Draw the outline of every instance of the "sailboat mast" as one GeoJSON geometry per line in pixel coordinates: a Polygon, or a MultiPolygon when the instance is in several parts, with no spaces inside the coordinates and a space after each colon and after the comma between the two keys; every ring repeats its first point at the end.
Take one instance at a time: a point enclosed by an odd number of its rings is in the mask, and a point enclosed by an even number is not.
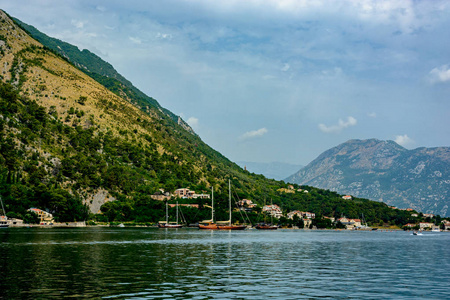
{"type": "Polygon", "coordinates": [[[230,178],[229,181],[229,224],[230,226],[232,222],[231,221],[232,214],[231,207],[231,189],[230,178]]]}
{"type": "Polygon", "coordinates": [[[176,224],[178,224],[178,200],[176,203],[176,224]]]}
{"type": "Polygon", "coordinates": [[[168,203],[166,200],[166,224],[168,224],[168,203]]]}
{"type": "Polygon", "coordinates": [[[4,208],[3,202],[1,198],[1,195],[0,197],[0,201],[2,208],[3,215],[6,217],[6,212],[4,208]]]}
{"type": "Polygon", "coordinates": [[[214,189],[212,185],[212,206],[211,211],[212,215],[211,219],[213,223],[214,221],[214,189]]]}

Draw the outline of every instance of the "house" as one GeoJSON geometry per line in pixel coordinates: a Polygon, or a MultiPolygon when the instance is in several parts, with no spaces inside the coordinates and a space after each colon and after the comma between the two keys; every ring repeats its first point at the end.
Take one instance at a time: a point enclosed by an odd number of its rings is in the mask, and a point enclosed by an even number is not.
{"type": "Polygon", "coordinates": [[[279,206],[277,205],[265,205],[262,210],[263,214],[265,212],[270,214],[272,216],[276,218],[279,218],[283,216],[282,212],[279,206]]]}
{"type": "Polygon", "coordinates": [[[311,226],[312,222],[312,220],[310,219],[303,219],[304,224],[304,228],[309,228],[311,226]]]}
{"type": "MultiPolygon", "coordinates": [[[[179,208],[180,206],[182,207],[198,208],[197,209],[199,208],[199,204],[178,204],[179,208]]],[[[168,204],[169,207],[173,208],[177,206],[177,204],[168,204]]]]}
{"type": "Polygon", "coordinates": [[[442,221],[442,222],[444,225],[444,229],[445,231],[450,230],[450,222],[448,221],[442,221]]]}
{"type": "Polygon", "coordinates": [[[324,219],[329,219],[333,224],[335,222],[335,218],[333,217],[331,217],[323,216],[324,219]]]}
{"type": "Polygon", "coordinates": [[[430,229],[434,227],[435,226],[434,223],[428,222],[420,222],[419,225],[420,229],[428,229],[428,228],[430,229]]]}
{"type": "Polygon", "coordinates": [[[152,199],[161,201],[170,200],[172,196],[169,192],[163,192],[165,191],[161,189],[161,190],[157,192],[150,196],[152,199]]]}
{"type": "Polygon", "coordinates": [[[192,191],[190,191],[189,188],[182,188],[175,190],[174,194],[178,197],[181,198],[191,198],[190,195],[192,195],[196,192],[192,191]]]}
{"type": "Polygon", "coordinates": [[[287,214],[287,218],[292,220],[296,214],[299,218],[303,218],[300,211],[296,210],[294,211],[292,211],[287,214]]]}
{"type": "Polygon", "coordinates": [[[412,216],[410,217],[418,217],[418,214],[414,213],[410,215],[412,216]]]}
{"type": "Polygon", "coordinates": [[[239,201],[238,201],[237,205],[241,210],[250,211],[258,205],[254,203],[253,204],[252,200],[247,199],[243,199],[239,201]]]}
{"type": "Polygon", "coordinates": [[[361,227],[362,223],[361,225],[361,220],[359,219],[350,219],[349,221],[352,223],[353,227],[361,227]]]}
{"type": "Polygon", "coordinates": [[[423,217],[426,218],[433,218],[434,216],[434,214],[423,214],[423,217]]]}
{"type": "Polygon", "coordinates": [[[293,218],[296,214],[299,218],[304,219],[314,219],[315,217],[315,213],[308,212],[304,212],[296,210],[294,211],[292,211],[287,214],[287,218],[289,219],[293,219],[293,218]]]}
{"type": "Polygon", "coordinates": [[[351,219],[344,217],[340,218],[337,220],[342,223],[342,224],[346,226],[346,229],[354,229],[358,227],[361,227],[361,220],[359,219],[351,219]]]}
{"type": "Polygon", "coordinates": [[[211,195],[207,194],[196,194],[195,191],[192,191],[188,188],[182,188],[175,190],[174,195],[180,198],[196,199],[198,198],[205,199],[209,199],[211,195]]]}
{"type": "Polygon", "coordinates": [[[416,224],[412,223],[408,223],[404,225],[404,227],[413,228],[417,226],[416,224]]]}
{"type": "Polygon", "coordinates": [[[350,195],[346,195],[341,197],[343,198],[341,199],[348,200],[352,200],[352,196],[350,195]]]}
{"type": "Polygon", "coordinates": [[[40,220],[40,225],[52,225],[54,221],[53,216],[52,214],[47,212],[40,209],[35,208],[31,208],[26,211],[34,212],[33,213],[37,214],[40,220]]]}

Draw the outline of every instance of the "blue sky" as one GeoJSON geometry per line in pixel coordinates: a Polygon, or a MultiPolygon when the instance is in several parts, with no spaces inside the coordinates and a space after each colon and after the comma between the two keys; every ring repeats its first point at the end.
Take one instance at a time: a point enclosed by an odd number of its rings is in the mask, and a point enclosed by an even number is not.
{"type": "Polygon", "coordinates": [[[0,8],[49,35],[90,50],[109,62],[123,75],[144,92],[158,100],[160,104],[186,120],[204,141],[233,161],[282,162],[306,165],[324,151],[348,140],[375,138],[395,141],[407,148],[450,146],[450,1],[300,1],[288,0],[208,1],[204,0],[96,1],[19,0],[15,1],[0,0],[0,8]]]}

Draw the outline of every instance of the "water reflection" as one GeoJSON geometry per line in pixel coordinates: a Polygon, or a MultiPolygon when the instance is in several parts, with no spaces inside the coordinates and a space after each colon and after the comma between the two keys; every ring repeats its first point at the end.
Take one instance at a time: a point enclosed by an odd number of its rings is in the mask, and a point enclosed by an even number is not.
{"type": "Polygon", "coordinates": [[[449,282],[450,256],[447,250],[450,239],[450,234],[431,235],[418,239],[403,232],[385,233],[359,232],[294,231],[284,230],[266,232],[256,231],[233,232],[219,231],[200,231],[193,229],[152,229],[86,228],[82,229],[9,229],[0,232],[0,265],[3,275],[0,284],[0,298],[101,298],[228,299],[234,298],[250,299],[273,298],[288,299],[311,298],[409,298],[444,298],[448,296],[447,286],[449,282]]]}

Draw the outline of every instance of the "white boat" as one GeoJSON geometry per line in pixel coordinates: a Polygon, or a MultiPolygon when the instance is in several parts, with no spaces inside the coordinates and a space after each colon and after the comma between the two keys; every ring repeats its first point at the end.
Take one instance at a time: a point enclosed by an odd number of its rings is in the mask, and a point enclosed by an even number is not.
{"type": "Polygon", "coordinates": [[[178,224],[178,201],[176,204],[176,221],[175,223],[171,222],[168,221],[168,203],[166,200],[166,219],[165,221],[161,221],[158,223],[158,227],[161,228],[181,228],[184,226],[180,224],[178,224]]]}
{"type": "Polygon", "coordinates": [[[2,211],[4,215],[0,215],[0,228],[5,228],[9,227],[9,224],[8,219],[6,215],[6,212],[3,205],[3,202],[0,196],[0,200],[2,211]]]}
{"type": "Polygon", "coordinates": [[[433,228],[432,228],[431,232],[436,232],[434,233],[439,232],[440,232],[440,228],[439,227],[435,227],[433,228]]]}
{"type": "Polygon", "coordinates": [[[423,235],[421,231],[413,231],[413,235],[423,235]]]}

